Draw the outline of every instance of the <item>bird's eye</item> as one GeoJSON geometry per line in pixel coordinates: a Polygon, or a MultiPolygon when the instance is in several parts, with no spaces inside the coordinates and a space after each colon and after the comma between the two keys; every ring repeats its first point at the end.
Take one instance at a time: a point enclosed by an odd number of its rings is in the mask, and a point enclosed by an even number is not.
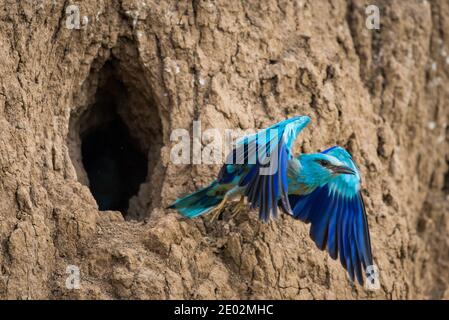
{"type": "Polygon", "coordinates": [[[330,162],[327,160],[319,160],[317,161],[321,166],[326,167],[330,165],[330,162]]]}

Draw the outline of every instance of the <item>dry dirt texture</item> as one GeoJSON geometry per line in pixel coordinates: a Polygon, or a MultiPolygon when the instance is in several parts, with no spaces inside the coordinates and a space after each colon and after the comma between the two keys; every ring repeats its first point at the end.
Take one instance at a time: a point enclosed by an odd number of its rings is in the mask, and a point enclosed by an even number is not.
{"type": "Polygon", "coordinates": [[[53,1],[49,0],[0,0],[0,298],[36,299],[201,298],[349,299],[360,298],[449,298],[449,128],[449,1],[399,1],[249,0],[186,1],[114,0],[53,1]],[[341,265],[316,248],[308,235],[308,226],[284,216],[269,224],[258,223],[255,212],[246,212],[234,219],[225,218],[211,225],[205,218],[187,220],[164,208],[177,197],[211,182],[220,167],[209,165],[175,165],[170,162],[170,132],[177,127],[191,130],[193,120],[200,119],[204,128],[261,128],[290,116],[308,114],[314,120],[296,142],[296,151],[313,152],[338,143],[350,149],[361,170],[375,260],[380,268],[382,289],[370,293],[349,281],[341,265]],[[149,175],[132,201],[125,220],[119,212],[99,212],[80,156],[80,135],[102,117],[91,106],[110,96],[117,102],[119,114],[148,156],[149,175]],[[365,26],[365,6],[374,2],[381,10],[381,30],[368,30],[365,26]],[[66,28],[66,6],[77,3],[83,18],[80,31],[66,28]],[[68,291],[65,286],[67,265],[77,265],[81,272],[81,289],[68,291]]]}

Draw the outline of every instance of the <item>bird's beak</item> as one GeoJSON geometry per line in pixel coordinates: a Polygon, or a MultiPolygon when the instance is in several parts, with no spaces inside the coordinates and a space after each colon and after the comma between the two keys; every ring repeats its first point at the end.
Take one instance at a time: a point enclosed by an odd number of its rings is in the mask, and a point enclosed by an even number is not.
{"type": "Polygon", "coordinates": [[[354,175],[356,174],[354,170],[346,166],[334,166],[333,168],[332,166],[332,171],[337,174],[350,174],[354,175]]]}

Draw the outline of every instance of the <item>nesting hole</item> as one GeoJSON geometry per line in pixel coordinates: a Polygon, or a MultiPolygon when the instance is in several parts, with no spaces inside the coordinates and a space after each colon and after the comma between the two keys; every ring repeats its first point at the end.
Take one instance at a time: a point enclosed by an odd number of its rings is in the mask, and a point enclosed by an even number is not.
{"type": "Polygon", "coordinates": [[[101,211],[108,210],[120,211],[127,219],[142,219],[148,216],[151,208],[157,205],[158,197],[160,190],[161,178],[157,170],[160,166],[160,150],[162,142],[161,122],[156,104],[141,74],[130,66],[124,69],[118,61],[108,61],[97,71],[92,71],[80,95],[81,104],[72,112],[70,121],[69,148],[72,160],[77,173],[78,181],[88,186],[101,211]]]}
{"type": "MultiPolygon", "coordinates": [[[[129,201],[132,196],[137,194],[140,184],[145,181],[147,174],[147,155],[138,148],[138,141],[131,136],[129,130],[119,116],[115,112],[115,105],[108,106],[113,112],[103,119],[97,126],[91,128],[81,137],[82,161],[88,177],[91,192],[96,200],[100,210],[116,210],[126,214],[129,205],[129,201]]],[[[94,110],[99,107],[95,106],[94,110]]]]}

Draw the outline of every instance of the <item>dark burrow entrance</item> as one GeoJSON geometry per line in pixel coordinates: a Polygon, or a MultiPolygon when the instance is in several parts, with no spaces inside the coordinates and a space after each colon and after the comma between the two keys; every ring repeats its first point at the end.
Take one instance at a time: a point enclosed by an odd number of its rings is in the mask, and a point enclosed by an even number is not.
{"type": "Polygon", "coordinates": [[[127,127],[116,113],[114,114],[109,121],[91,129],[83,135],[81,143],[82,147],[82,161],[88,177],[92,194],[96,200],[100,210],[115,210],[120,211],[125,214],[127,212],[129,200],[133,195],[137,194],[140,184],[145,181],[147,174],[147,157],[138,148],[136,139],[132,138],[127,127]]]}
{"type": "Polygon", "coordinates": [[[76,170],[78,181],[88,186],[101,211],[110,210],[119,211],[128,219],[142,219],[148,216],[151,208],[157,204],[159,191],[158,185],[162,179],[158,176],[160,169],[160,150],[162,143],[161,122],[158,109],[144,78],[139,78],[139,72],[130,65],[126,69],[122,69],[118,60],[107,61],[99,70],[94,70],[86,81],[83,90],[79,95],[80,105],[75,107],[71,115],[68,142],[72,162],[76,170]]]}

